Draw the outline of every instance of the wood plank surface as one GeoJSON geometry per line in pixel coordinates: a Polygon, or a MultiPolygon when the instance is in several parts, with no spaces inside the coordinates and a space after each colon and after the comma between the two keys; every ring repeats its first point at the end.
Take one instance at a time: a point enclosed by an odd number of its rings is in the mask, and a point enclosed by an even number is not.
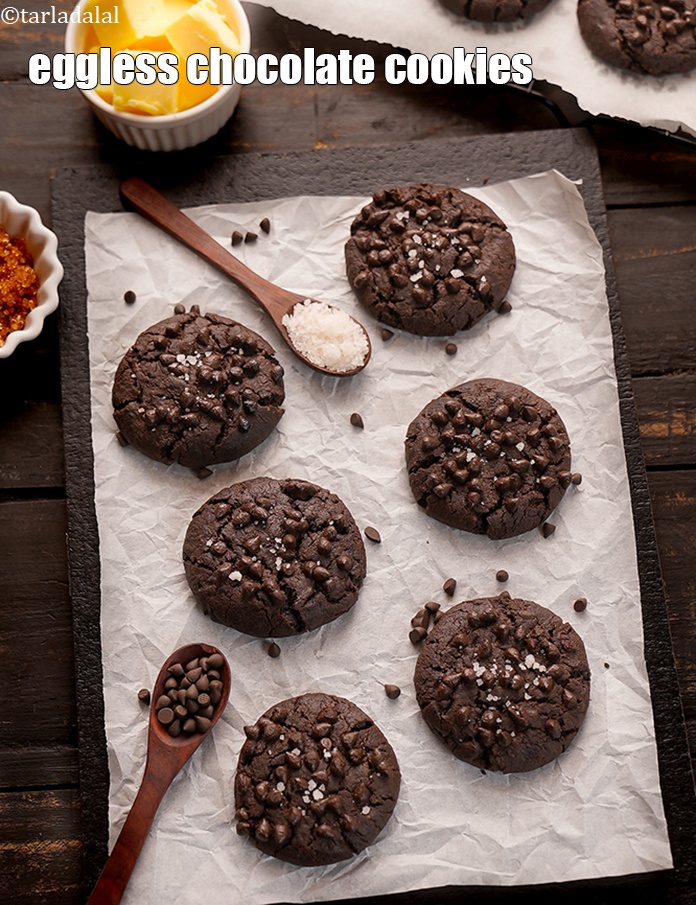
{"type": "Polygon", "coordinates": [[[696,372],[683,374],[636,378],[633,381],[634,394],[638,416],[643,452],[647,466],[676,467],[696,463],[696,372]]]}

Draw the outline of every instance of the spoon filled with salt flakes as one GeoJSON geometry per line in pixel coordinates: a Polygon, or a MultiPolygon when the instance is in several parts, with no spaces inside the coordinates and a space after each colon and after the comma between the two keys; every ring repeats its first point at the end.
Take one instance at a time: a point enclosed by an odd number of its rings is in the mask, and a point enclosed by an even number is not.
{"type": "Polygon", "coordinates": [[[333,376],[352,376],[362,370],[370,360],[371,346],[368,334],[362,324],[337,307],[281,288],[262,277],[244,264],[149,184],[138,178],[131,178],[121,183],[120,192],[125,204],[197,253],[243,288],[268,314],[291,349],[305,364],[322,373],[333,376]]]}

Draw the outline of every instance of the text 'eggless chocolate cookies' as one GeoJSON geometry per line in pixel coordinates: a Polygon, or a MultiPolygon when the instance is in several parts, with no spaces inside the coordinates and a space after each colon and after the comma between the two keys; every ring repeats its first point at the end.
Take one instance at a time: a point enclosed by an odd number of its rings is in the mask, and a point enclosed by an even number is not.
{"type": "Polygon", "coordinates": [[[284,396],[283,369],[275,357],[273,348],[255,332],[227,318],[212,314],[203,315],[192,312],[175,315],[152,326],[140,334],[119,365],[115,377],[112,396],[115,420],[123,437],[138,450],[153,459],[195,468],[235,460],[252,450],[268,437],[282,416],[284,396]]]}
{"type": "Polygon", "coordinates": [[[337,495],[308,481],[259,477],[222,489],[201,506],[189,524],[182,552],[188,583],[197,601],[213,620],[256,637],[283,637],[311,631],[347,612],[355,604],[367,570],[363,539],[348,509],[337,495]]]}
{"type": "Polygon", "coordinates": [[[477,321],[504,301],[515,269],[515,253],[512,239],[504,223],[487,205],[458,189],[444,186],[424,184],[379,190],[353,222],[345,253],[348,278],[359,300],[384,324],[423,336],[450,335],[473,326],[477,321]]]}
{"type": "Polygon", "coordinates": [[[509,22],[529,18],[533,16],[550,4],[551,0],[441,0],[442,4],[453,12],[472,20],[484,22],[509,22]]]}
{"type": "Polygon", "coordinates": [[[419,505],[432,517],[454,527],[495,539],[513,537],[540,526],[559,503],[572,479],[570,445],[565,427],[555,408],[527,388],[501,380],[485,378],[457,385],[426,405],[408,428],[405,444],[407,469],[412,492],[419,505]]]}
{"type": "Polygon", "coordinates": [[[578,21],[582,36],[589,48],[601,59],[615,66],[635,72],[656,76],[689,71],[696,67],[696,0],[608,0],[579,0],[577,10],[578,21]]]}
{"type": "Polygon", "coordinates": [[[510,598],[506,593],[496,598],[482,598],[462,603],[447,611],[428,636],[418,657],[414,678],[417,699],[427,725],[458,758],[483,769],[509,773],[534,770],[559,756],[577,735],[589,705],[590,673],[583,641],[572,627],[546,608],[530,601],[510,598]]]}
{"type": "Polygon", "coordinates": [[[270,708],[253,726],[245,727],[247,740],[241,749],[235,781],[237,832],[252,838],[262,852],[294,864],[309,866],[334,863],[354,856],[373,842],[389,820],[397,801],[400,785],[400,772],[394,752],[383,733],[363,711],[346,699],[323,693],[313,693],[286,700],[270,708]]]}

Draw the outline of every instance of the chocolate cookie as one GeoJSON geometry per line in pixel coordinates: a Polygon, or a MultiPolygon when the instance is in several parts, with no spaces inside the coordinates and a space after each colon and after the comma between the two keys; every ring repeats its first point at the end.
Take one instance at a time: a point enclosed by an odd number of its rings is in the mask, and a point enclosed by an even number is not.
{"type": "Polygon", "coordinates": [[[472,327],[480,318],[503,302],[515,269],[515,254],[512,240],[503,221],[485,204],[455,188],[423,184],[378,191],[353,222],[345,253],[348,278],[358,298],[383,323],[420,335],[448,335],[472,327]]]}
{"type": "Polygon", "coordinates": [[[615,66],[641,73],[657,76],[688,71],[696,67],[696,0],[593,0],[578,0],[577,15],[581,33],[589,48],[601,59],[615,66]]]}
{"type": "Polygon", "coordinates": [[[400,773],[394,752],[382,732],[364,712],[348,700],[328,694],[317,693],[302,695],[282,702],[269,709],[254,726],[244,727],[247,738],[240,753],[235,782],[237,830],[240,835],[249,835],[261,851],[285,861],[306,866],[329,864],[350,858],[372,843],[387,823],[395,807],[400,785],[400,773]]]}
{"type": "Polygon", "coordinates": [[[484,22],[509,22],[529,18],[543,10],[552,0],[441,0],[444,6],[457,14],[473,20],[484,22]]]}
{"type": "Polygon", "coordinates": [[[165,463],[177,463],[194,468],[237,459],[259,445],[271,432],[283,414],[282,403],[284,399],[283,369],[276,359],[272,347],[255,332],[227,318],[212,314],[202,315],[192,312],[173,316],[152,326],[139,335],[120,363],[116,373],[112,396],[115,420],[123,437],[146,456],[165,463]]]}
{"type": "Polygon", "coordinates": [[[552,406],[526,388],[497,379],[479,379],[456,386],[428,404],[409,426],[406,439],[406,459],[411,489],[417,502],[432,517],[454,527],[498,539],[516,536],[541,525],[559,503],[571,481],[569,440],[561,418],[552,406]]]}
{"type": "Polygon", "coordinates": [[[446,743],[456,757],[480,768],[505,772],[521,772],[535,769],[556,758],[567,748],[579,730],[589,703],[590,673],[583,642],[574,629],[549,610],[533,602],[511,598],[505,593],[496,598],[484,598],[463,602],[449,610],[429,634],[418,657],[414,679],[418,702],[428,727],[446,743]]]}
{"type": "Polygon", "coordinates": [[[308,481],[262,477],[228,486],[211,497],[193,516],[185,538],[183,556],[187,579],[197,601],[214,621],[258,637],[281,637],[311,631],[347,612],[355,603],[366,572],[366,557],[361,535],[348,509],[338,496],[308,481]]]}

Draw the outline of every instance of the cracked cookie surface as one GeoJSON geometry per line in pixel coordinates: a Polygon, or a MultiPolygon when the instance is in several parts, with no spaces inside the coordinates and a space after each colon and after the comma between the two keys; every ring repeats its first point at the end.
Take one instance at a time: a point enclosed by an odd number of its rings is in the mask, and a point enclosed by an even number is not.
{"type": "Polygon", "coordinates": [[[201,506],[190,522],[184,542],[183,557],[188,583],[197,601],[213,620],[257,637],[282,637],[311,631],[347,612],[356,601],[365,576],[366,562],[363,539],[348,509],[338,496],[312,483],[300,480],[260,477],[222,489],[201,506]]]}
{"type": "Polygon", "coordinates": [[[470,19],[483,22],[509,22],[528,18],[536,14],[550,4],[551,0],[441,0],[442,4],[453,12],[470,19]]]}
{"type": "Polygon", "coordinates": [[[372,843],[387,823],[395,807],[400,787],[400,772],[394,751],[381,731],[363,711],[346,699],[323,693],[313,693],[289,699],[273,706],[252,726],[245,727],[246,740],[241,750],[235,780],[237,833],[251,837],[262,852],[291,863],[306,866],[328,864],[350,858],[372,843]]]}
{"type": "Polygon", "coordinates": [[[696,0],[583,0],[579,0],[577,10],[580,31],[589,48],[599,57],[612,65],[636,72],[657,76],[688,71],[696,68],[696,0]]]}
{"type": "Polygon", "coordinates": [[[259,335],[235,321],[213,314],[202,315],[191,312],[172,316],[143,331],[122,359],[115,376],[112,397],[115,420],[122,435],[138,450],[154,460],[196,468],[237,459],[258,446],[271,432],[282,416],[284,396],[283,369],[275,357],[273,348],[259,335]]]}
{"type": "Polygon", "coordinates": [[[344,247],[348,278],[359,300],[383,323],[419,335],[450,335],[473,326],[479,319],[504,302],[515,268],[514,245],[505,224],[488,206],[458,189],[444,186],[422,184],[387,189],[377,192],[352,223],[351,236],[344,247]]]}
{"type": "Polygon", "coordinates": [[[497,379],[479,379],[456,386],[426,405],[409,426],[405,443],[406,461],[411,489],[418,504],[432,517],[454,527],[498,539],[516,536],[540,526],[559,503],[572,479],[569,439],[560,416],[550,404],[524,387],[497,379]]]}
{"type": "Polygon", "coordinates": [[[541,767],[564,752],[579,730],[589,705],[590,673],[583,641],[574,629],[545,607],[504,594],[496,598],[481,598],[459,604],[447,611],[426,639],[417,661],[414,679],[418,702],[427,725],[450,748],[456,757],[485,770],[523,772],[541,767]]]}

